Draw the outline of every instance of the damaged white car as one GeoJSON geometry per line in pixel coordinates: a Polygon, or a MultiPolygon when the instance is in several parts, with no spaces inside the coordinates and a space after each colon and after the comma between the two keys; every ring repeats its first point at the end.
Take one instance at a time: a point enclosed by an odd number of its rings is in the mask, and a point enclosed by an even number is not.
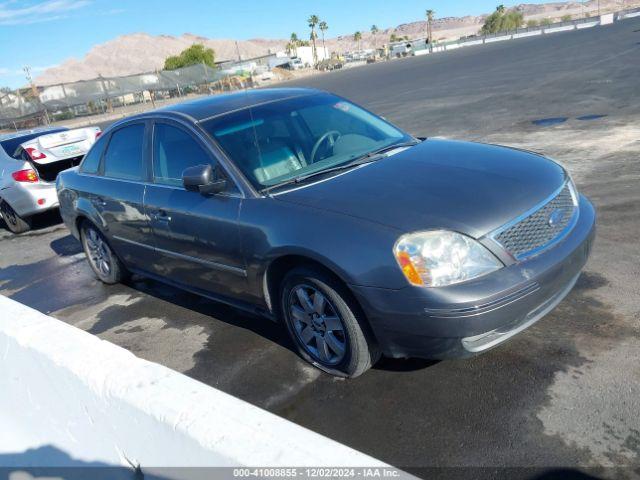
{"type": "Polygon", "coordinates": [[[32,130],[26,130],[0,136],[0,213],[8,228],[14,233],[21,233],[31,229],[31,219],[33,215],[59,207],[55,184],[56,178],[61,171],[77,166],[101,133],[99,127],[89,127],[70,130],[66,128],[52,128],[32,130]]]}

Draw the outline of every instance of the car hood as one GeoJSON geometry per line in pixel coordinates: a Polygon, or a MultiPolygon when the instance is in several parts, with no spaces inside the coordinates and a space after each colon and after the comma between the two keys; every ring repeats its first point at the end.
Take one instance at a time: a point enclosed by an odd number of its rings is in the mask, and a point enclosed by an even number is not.
{"type": "Polygon", "coordinates": [[[334,177],[276,195],[279,200],[344,214],[375,222],[406,232],[440,228],[454,230],[478,238],[503,225],[552,195],[565,181],[565,172],[558,164],[537,154],[500,146],[463,142],[429,139],[413,147],[334,177]]]}

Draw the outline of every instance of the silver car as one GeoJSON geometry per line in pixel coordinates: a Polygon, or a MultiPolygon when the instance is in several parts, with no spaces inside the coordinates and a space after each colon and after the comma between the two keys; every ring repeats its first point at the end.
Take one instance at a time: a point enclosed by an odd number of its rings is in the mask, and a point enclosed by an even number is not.
{"type": "Polygon", "coordinates": [[[102,131],[97,127],[82,128],[70,130],[62,127],[26,130],[0,136],[0,213],[8,228],[15,233],[21,233],[31,229],[31,219],[33,215],[58,207],[58,200],[55,185],[56,178],[61,171],[78,165],[102,131]]]}

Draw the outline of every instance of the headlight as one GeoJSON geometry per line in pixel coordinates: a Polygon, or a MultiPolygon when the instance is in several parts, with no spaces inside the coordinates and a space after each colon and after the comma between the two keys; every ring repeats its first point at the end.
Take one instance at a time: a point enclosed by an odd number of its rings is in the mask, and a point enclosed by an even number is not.
{"type": "Polygon", "coordinates": [[[455,232],[441,230],[420,232],[404,235],[396,242],[394,253],[399,265],[408,281],[413,285],[432,287],[446,286],[476,278],[494,271],[502,267],[502,263],[488,250],[474,239],[455,232]]]}
{"type": "Polygon", "coordinates": [[[579,198],[577,189],[575,184],[571,176],[567,173],[568,179],[568,184],[574,206],[578,206],[579,202],[579,198]]]}

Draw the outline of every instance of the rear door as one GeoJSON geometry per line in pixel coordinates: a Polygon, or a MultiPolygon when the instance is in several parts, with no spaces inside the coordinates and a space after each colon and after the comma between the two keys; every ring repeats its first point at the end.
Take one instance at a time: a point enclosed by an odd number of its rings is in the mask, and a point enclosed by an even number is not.
{"type": "Polygon", "coordinates": [[[241,254],[237,221],[242,198],[238,190],[228,177],[228,191],[212,196],[205,196],[199,193],[185,190],[182,185],[182,173],[186,168],[197,165],[210,164],[218,175],[226,176],[200,135],[183,124],[168,120],[156,120],[153,128],[152,145],[152,182],[147,188],[145,199],[145,210],[150,219],[159,260],[154,264],[155,272],[167,279],[193,288],[239,299],[246,288],[246,274],[244,260],[241,254]]]}
{"type": "Polygon", "coordinates": [[[123,261],[129,266],[145,270],[149,262],[153,260],[153,242],[149,220],[144,210],[143,201],[145,193],[145,183],[148,179],[148,148],[147,133],[148,123],[143,121],[126,124],[111,133],[106,149],[103,155],[99,173],[89,195],[92,204],[104,222],[103,227],[109,241],[123,261]]]}

